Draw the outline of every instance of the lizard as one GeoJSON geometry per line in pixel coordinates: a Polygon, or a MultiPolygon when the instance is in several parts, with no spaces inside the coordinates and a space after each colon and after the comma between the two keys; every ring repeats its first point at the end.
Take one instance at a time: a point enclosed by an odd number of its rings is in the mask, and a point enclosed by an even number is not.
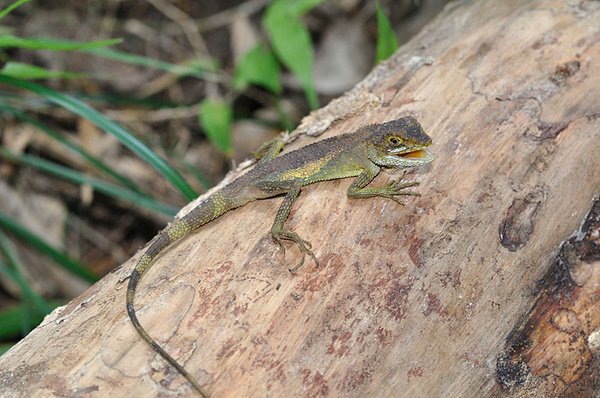
{"type": "Polygon", "coordinates": [[[126,295],[126,306],[128,315],[135,329],[143,340],[170,365],[189,381],[194,389],[205,398],[209,396],[192,375],[157,343],[140,324],[134,306],[135,293],[140,280],[158,255],[171,245],[227,212],[256,200],[285,195],[271,228],[271,235],[285,253],[284,241],[290,241],[296,244],[301,254],[301,260],[289,270],[293,273],[302,266],[308,254],[318,266],[318,261],[311,248],[311,244],[296,233],[286,228],[284,224],[302,187],[322,181],[356,177],[347,190],[347,197],[354,198],[385,197],[404,205],[398,196],[419,194],[406,188],[417,186],[419,182],[402,182],[402,176],[381,187],[368,187],[369,183],[379,174],[382,168],[403,169],[431,162],[434,158],[426,148],[433,142],[414,117],[407,116],[383,123],[364,126],[352,132],[321,140],[277,157],[283,146],[283,140],[279,139],[264,145],[257,151],[258,162],[251,170],[232,181],[200,203],[186,215],[172,223],[160,233],[141,256],[130,275],[126,295]]]}

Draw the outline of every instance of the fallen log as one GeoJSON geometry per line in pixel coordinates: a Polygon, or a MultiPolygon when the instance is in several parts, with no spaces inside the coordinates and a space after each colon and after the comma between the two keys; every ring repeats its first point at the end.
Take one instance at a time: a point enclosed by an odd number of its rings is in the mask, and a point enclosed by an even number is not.
{"type": "MultiPolygon", "coordinates": [[[[351,200],[344,196],[350,180],[327,182],[304,188],[287,225],[312,242],[321,267],[309,263],[295,275],[286,270],[300,255],[293,247],[284,258],[267,232],[281,199],[253,202],[212,222],[162,255],[140,285],[136,301],[142,325],[216,397],[269,396],[379,397],[598,396],[600,337],[600,230],[597,200],[600,190],[600,8],[599,2],[535,1],[524,2],[452,1],[434,21],[349,93],[306,118],[295,134],[291,150],[314,141],[313,135],[332,136],[405,115],[415,115],[433,139],[434,163],[408,177],[421,182],[419,198],[408,198],[405,208],[385,199],[351,200]]],[[[113,396],[192,395],[189,384],[142,342],[128,320],[124,306],[127,281],[137,255],[73,301],[55,311],[35,330],[0,359],[0,382],[3,396],[60,395],[113,396]]],[[[386,183],[383,175],[374,184],[386,183]]]]}

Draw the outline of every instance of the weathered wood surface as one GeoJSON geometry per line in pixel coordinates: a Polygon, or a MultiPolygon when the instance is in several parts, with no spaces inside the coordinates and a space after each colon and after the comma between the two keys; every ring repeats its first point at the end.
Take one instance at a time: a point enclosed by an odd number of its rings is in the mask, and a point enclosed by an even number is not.
{"type": "MultiPolygon", "coordinates": [[[[161,257],[140,286],[137,303],[142,324],[216,397],[342,397],[599,396],[600,272],[598,218],[587,223],[587,234],[577,237],[588,255],[562,250],[557,263],[560,244],[578,230],[600,188],[600,3],[596,1],[470,1],[452,2],[439,17],[353,91],[307,119],[299,130],[315,134],[332,124],[323,136],[343,133],[364,124],[383,121],[407,114],[416,116],[433,139],[434,164],[409,177],[421,181],[421,198],[409,198],[404,208],[384,199],[350,200],[344,195],[350,180],[322,183],[303,190],[288,225],[312,242],[322,265],[319,269],[310,264],[293,276],[286,269],[299,258],[293,247],[285,259],[267,234],[281,198],[252,203],[206,226],[161,257]]],[[[125,313],[125,288],[135,257],[66,306],[58,310],[0,360],[1,396],[170,396],[192,394],[189,385],[140,341],[125,313]]],[[[303,136],[291,148],[313,141],[303,136]]]]}

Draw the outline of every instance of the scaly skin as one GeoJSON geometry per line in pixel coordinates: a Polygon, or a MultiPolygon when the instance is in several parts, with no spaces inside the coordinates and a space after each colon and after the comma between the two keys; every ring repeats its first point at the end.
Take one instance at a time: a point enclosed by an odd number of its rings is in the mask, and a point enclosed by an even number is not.
{"type": "Polygon", "coordinates": [[[270,231],[274,239],[284,250],[283,239],[296,243],[302,255],[300,262],[289,270],[293,273],[302,265],[307,254],[318,264],[308,242],[284,226],[294,202],[303,186],[322,181],[352,177],[357,177],[347,190],[347,196],[354,198],[385,197],[402,204],[398,196],[419,194],[405,189],[419,184],[415,182],[402,183],[400,178],[383,187],[366,187],[384,168],[405,168],[431,162],[434,158],[424,149],[431,145],[431,138],[425,134],[416,119],[409,116],[389,122],[362,127],[354,132],[320,141],[278,157],[277,156],[283,145],[279,140],[260,148],[256,155],[261,158],[254,168],[205,200],[185,216],[162,231],[138,261],[130,277],[126,300],[127,311],[133,325],[144,341],[156,352],[181,373],[204,398],[209,396],[195,379],[183,367],[152,339],[139,322],[134,307],[134,297],[139,281],[157,256],[168,246],[225,213],[255,200],[281,195],[285,195],[270,231]]]}

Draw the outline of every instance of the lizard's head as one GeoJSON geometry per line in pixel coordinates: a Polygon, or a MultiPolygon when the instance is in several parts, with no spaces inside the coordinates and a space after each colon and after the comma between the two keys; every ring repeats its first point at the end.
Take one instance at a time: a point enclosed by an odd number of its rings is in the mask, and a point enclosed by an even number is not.
{"type": "Polygon", "coordinates": [[[432,141],[430,137],[424,132],[421,126],[415,118],[408,116],[399,119],[390,121],[379,125],[374,125],[375,129],[371,131],[371,136],[367,143],[369,156],[370,160],[377,165],[385,167],[400,168],[415,166],[431,162],[434,158],[425,148],[431,145],[432,141]]]}

